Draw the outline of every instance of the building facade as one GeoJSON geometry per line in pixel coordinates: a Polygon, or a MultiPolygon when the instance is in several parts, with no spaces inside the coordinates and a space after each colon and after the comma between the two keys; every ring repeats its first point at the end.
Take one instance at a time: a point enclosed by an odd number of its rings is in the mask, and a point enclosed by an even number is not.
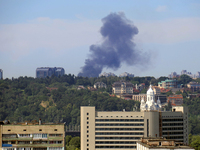
{"type": "Polygon", "coordinates": [[[189,82],[187,85],[187,86],[190,90],[194,92],[200,90],[200,83],[196,82],[189,82]]]}
{"type": "Polygon", "coordinates": [[[62,122],[62,124],[49,124],[41,123],[41,121],[38,122],[40,123],[32,123],[28,122],[15,124],[9,124],[9,122],[1,122],[0,129],[0,150],[65,150],[65,126],[62,122]]]}
{"type": "Polygon", "coordinates": [[[3,79],[3,71],[4,70],[0,69],[0,80],[3,79]]]}
{"type": "Polygon", "coordinates": [[[158,87],[161,88],[166,88],[164,89],[169,88],[178,88],[177,80],[173,79],[175,80],[166,79],[165,81],[158,82],[158,87]]]}
{"type": "Polygon", "coordinates": [[[131,150],[136,149],[136,142],[143,137],[164,137],[167,139],[172,139],[183,143],[188,144],[188,124],[187,117],[188,111],[186,107],[179,106],[173,107],[173,112],[146,111],[139,112],[129,111],[130,112],[122,111],[115,111],[117,112],[109,111],[95,111],[95,107],[89,106],[82,106],[81,109],[81,150],[106,150],[113,149],[118,150],[118,149],[122,150],[126,150],[130,149],[131,150]]]}
{"type": "Polygon", "coordinates": [[[46,78],[47,76],[50,77],[53,75],[57,76],[55,77],[62,76],[65,74],[65,70],[63,68],[59,67],[53,67],[55,68],[51,67],[39,67],[41,68],[37,68],[36,71],[36,78],[46,78]]]}
{"type": "Polygon", "coordinates": [[[98,89],[99,88],[107,88],[106,84],[102,82],[97,82],[94,84],[94,88],[98,89]]]}
{"type": "Polygon", "coordinates": [[[143,98],[146,102],[147,96],[146,98],[146,94],[137,94],[132,96],[132,100],[141,102],[141,101],[143,98]]]}
{"type": "Polygon", "coordinates": [[[129,82],[127,82],[123,80],[122,80],[118,82],[114,82],[112,86],[112,93],[117,95],[130,94],[132,95],[133,93],[133,84],[129,82]]]}
{"type": "Polygon", "coordinates": [[[183,97],[180,93],[180,95],[169,95],[167,99],[167,102],[174,106],[181,106],[183,103],[183,97]]]}

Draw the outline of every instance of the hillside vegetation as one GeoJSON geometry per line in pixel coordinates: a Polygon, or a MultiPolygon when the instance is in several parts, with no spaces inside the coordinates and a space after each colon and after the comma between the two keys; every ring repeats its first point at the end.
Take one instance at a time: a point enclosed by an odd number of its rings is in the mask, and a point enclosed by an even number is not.
{"type": "MultiPolygon", "coordinates": [[[[27,77],[20,77],[16,79],[14,78],[10,79],[0,80],[0,120],[4,120],[6,119],[12,122],[16,121],[17,122],[37,120],[41,118],[45,122],[66,122],[66,125],[80,125],[80,106],[95,106],[96,110],[103,111],[121,111],[125,109],[129,111],[133,110],[134,106],[139,108],[139,103],[134,101],[130,100],[129,101],[110,96],[112,92],[112,84],[116,81],[123,79],[131,82],[135,84],[145,83],[146,87],[148,87],[150,83],[154,85],[161,81],[166,79],[166,77],[160,77],[158,80],[153,77],[126,77],[122,78],[116,77],[109,77],[89,78],[77,77],[69,74],[61,77],[57,77],[53,76],[50,78],[38,79],[27,77]],[[97,91],[91,91],[87,89],[87,86],[93,86],[97,81],[101,81],[107,84],[108,89],[100,89],[97,91]],[[86,89],[77,90],[78,85],[82,85],[86,87],[86,89]],[[50,91],[47,87],[54,89],[50,91]]],[[[189,125],[190,133],[195,134],[200,134],[200,107],[199,109],[200,99],[198,98],[193,98],[188,99],[187,96],[190,92],[183,92],[184,100],[184,105],[189,106],[189,125]]],[[[180,83],[185,84],[193,80],[187,76],[183,76],[178,79],[180,83]]]]}

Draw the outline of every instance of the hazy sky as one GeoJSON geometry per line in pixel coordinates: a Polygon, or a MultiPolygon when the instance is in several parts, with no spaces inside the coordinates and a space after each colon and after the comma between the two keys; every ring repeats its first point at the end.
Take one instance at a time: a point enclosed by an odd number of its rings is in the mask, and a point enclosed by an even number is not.
{"type": "Polygon", "coordinates": [[[66,75],[70,73],[76,75],[81,71],[81,68],[90,53],[88,48],[93,44],[99,44],[103,41],[100,31],[102,24],[101,19],[112,13],[123,12],[127,19],[131,20],[140,32],[135,36],[133,40],[137,48],[144,52],[152,52],[153,56],[152,62],[147,69],[137,66],[129,66],[122,64],[119,70],[105,69],[102,72],[112,72],[118,75],[124,72],[132,73],[136,76],[156,76],[154,77],[166,76],[175,70],[179,74],[184,68],[194,74],[200,70],[200,0],[175,0],[171,1],[167,0],[95,0],[85,0],[81,1],[75,0],[69,1],[63,0],[0,0],[0,69],[3,69],[4,78],[9,78],[23,76],[28,76],[35,77],[35,72],[37,67],[64,67],[66,75]]]}

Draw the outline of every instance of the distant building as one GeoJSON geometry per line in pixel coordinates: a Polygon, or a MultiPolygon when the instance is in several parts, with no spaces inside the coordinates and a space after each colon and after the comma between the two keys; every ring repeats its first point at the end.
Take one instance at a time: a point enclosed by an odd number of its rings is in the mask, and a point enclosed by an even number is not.
{"type": "Polygon", "coordinates": [[[130,94],[132,95],[133,93],[133,84],[131,82],[127,82],[123,80],[116,82],[113,83],[112,88],[112,93],[117,95],[130,94]]]}
{"type": "Polygon", "coordinates": [[[195,149],[184,144],[185,143],[177,142],[176,140],[163,138],[161,137],[142,137],[140,141],[137,141],[137,150],[195,150],[195,149]]]}
{"type": "Polygon", "coordinates": [[[94,88],[98,89],[99,88],[107,88],[106,84],[102,82],[97,82],[94,84],[94,88]]]}
{"type": "Polygon", "coordinates": [[[197,72],[196,74],[196,78],[200,78],[200,72],[197,72]]]}
{"type": "Polygon", "coordinates": [[[187,86],[190,90],[194,92],[200,90],[200,83],[196,82],[189,82],[187,85],[187,86]]]}
{"type": "Polygon", "coordinates": [[[99,75],[100,77],[103,76],[107,77],[112,76],[117,76],[115,74],[110,72],[108,73],[105,72],[99,75]]]}
{"type": "Polygon", "coordinates": [[[170,78],[175,78],[180,76],[175,72],[173,72],[167,76],[170,78]]]}
{"type": "Polygon", "coordinates": [[[173,79],[175,80],[166,79],[165,81],[158,82],[158,87],[161,88],[166,88],[164,89],[169,88],[178,88],[177,80],[173,79]]]}
{"type": "Polygon", "coordinates": [[[56,124],[50,123],[42,123],[41,120],[38,122],[32,122],[16,123],[10,124],[9,121],[0,121],[0,150],[65,150],[65,124],[63,123],[56,124]]]}
{"type": "Polygon", "coordinates": [[[136,83],[135,87],[137,90],[142,91],[145,87],[145,83],[142,83],[138,85],[136,83]]]}
{"type": "Polygon", "coordinates": [[[65,74],[65,70],[63,68],[59,67],[53,67],[55,68],[51,67],[39,67],[41,68],[37,68],[36,71],[36,78],[46,78],[47,76],[50,77],[53,75],[57,76],[55,77],[62,76],[65,74]]]}
{"type": "Polygon", "coordinates": [[[171,104],[173,106],[181,106],[183,103],[183,96],[181,95],[169,95],[167,99],[167,102],[171,104]]]}
{"type": "Polygon", "coordinates": [[[129,73],[125,72],[121,74],[120,73],[119,77],[126,77],[126,76],[130,77],[134,77],[134,74],[129,73]]]}
{"type": "Polygon", "coordinates": [[[0,79],[3,79],[3,71],[4,70],[0,69],[0,79]]]}
{"type": "Polygon", "coordinates": [[[136,95],[132,95],[132,100],[141,102],[141,101],[143,98],[145,102],[147,98],[146,95],[147,94],[134,94],[136,95]]]}

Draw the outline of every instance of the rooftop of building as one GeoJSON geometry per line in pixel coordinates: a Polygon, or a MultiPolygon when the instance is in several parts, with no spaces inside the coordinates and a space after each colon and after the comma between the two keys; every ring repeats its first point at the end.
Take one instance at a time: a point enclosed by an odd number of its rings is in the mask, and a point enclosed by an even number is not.
{"type": "Polygon", "coordinates": [[[5,121],[0,121],[0,125],[62,125],[66,123],[55,123],[51,122],[47,123],[43,122],[40,120],[39,121],[35,120],[31,121],[19,122],[12,122],[12,123],[8,120],[3,120],[5,121]]]}
{"type": "Polygon", "coordinates": [[[143,145],[145,147],[147,147],[151,149],[195,149],[191,147],[188,147],[190,146],[183,144],[185,143],[175,141],[173,140],[160,137],[145,137],[141,138],[141,141],[137,141],[137,143],[143,145]]]}
{"type": "Polygon", "coordinates": [[[162,84],[164,82],[177,82],[177,80],[175,79],[167,79],[164,81],[158,82],[158,84],[162,84]]]}

